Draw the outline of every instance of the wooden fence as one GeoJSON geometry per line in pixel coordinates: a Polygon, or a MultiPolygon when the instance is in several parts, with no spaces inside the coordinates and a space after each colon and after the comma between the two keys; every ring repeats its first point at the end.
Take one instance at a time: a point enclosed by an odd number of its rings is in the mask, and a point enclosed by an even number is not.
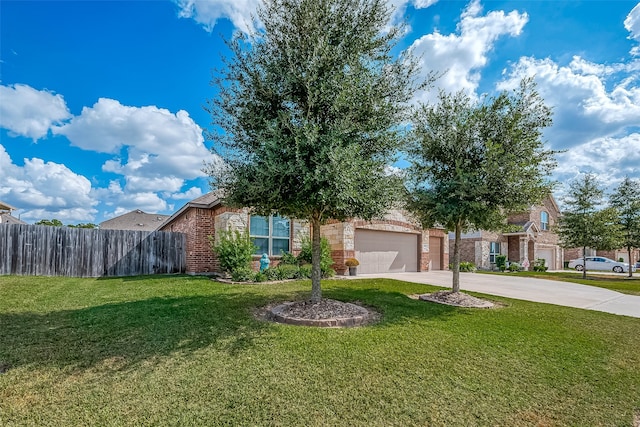
{"type": "Polygon", "coordinates": [[[126,230],[105,230],[14,224],[1,224],[0,229],[0,274],[83,277],[126,276],[149,274],[176,273],[184,272],[186,268],[186,236],[181,233],[132,231],[126,230]]]}

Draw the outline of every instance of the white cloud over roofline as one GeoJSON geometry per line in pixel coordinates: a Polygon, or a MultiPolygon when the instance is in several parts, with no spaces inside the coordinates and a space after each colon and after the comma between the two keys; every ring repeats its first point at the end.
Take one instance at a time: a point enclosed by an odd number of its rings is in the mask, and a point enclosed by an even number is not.
{"type": "Polygon", "coordinates": [[[93,196],[91,182],[85,177],[75,173],[64,165],[52,162],[46,162],[40,158],[24,159],[24,166],[15,165],[4,147],[0,144],[0,199],[4,200],[20,209],[22,220],[35,220],[56,218],[62,221],[91,221],[97,212],[95,206],[99,203],[93,196]]]}

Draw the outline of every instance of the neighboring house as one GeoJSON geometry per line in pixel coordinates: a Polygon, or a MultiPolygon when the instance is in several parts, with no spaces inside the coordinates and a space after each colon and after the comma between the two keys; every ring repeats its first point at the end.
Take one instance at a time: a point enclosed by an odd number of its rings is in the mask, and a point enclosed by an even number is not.
{"type": "MultiPolygon", "coordinates": [[[[400,211],[394,211],[383,220],[366,222],[357,220],[346,222],[336,222],[322,226],[321,233],[331,243],[336,272],[343,275],[347,270],[344,262],[346,258],[355,257],[360,261],[359,273],[411,271],[422,271],[431,269],[444,269],[448,264],[448,243],[443,230],[423,230],[400,211]]],[[[216,192],[211,192],[189,202],[169,218],[158,230],[180,232],[187,234],[187,272],[192,274],[218,272],[217,260],[211,250],[210,235],[214,238],[220,230],[234,229],[239,230],[248,229],[258,247],[254,259],[254,267],[258,268],[258,261],[261,253],[268,253],[273,262],[277,263],[281,251],[287,251],[297,255],[301,249],[302,239],[310,236],[309,222],[274,216],[266,217],[251,215],[248,209],[234,209],[224,206],[216,192]]]]}
{"type": "MultiPolygon", "coordinates": [[[[506,233],[492,232],[482,230],[468,233],[463,233],[461,243],[461,261],[472,262],[479,268],[486,269],[491,269],[495,267],[495,259],[498,254],[506,255],[508,261],[528,265],[530,269],[536,259],[545,259],[545,264],[550,270],[562,269],[564,257],[563,252],[559,245],[558,235],[551,229],[557,223],[560,211],[554,197],[549,194],[540,205],[532,206],[529,211],[509,216],[507,222],[514,227],[514,231],[506,233]]],[[[449,233],[450,248],[453,248],[453,234],[449,233]]]]}
{"type": "Polygon", "coordinates": [[[146,213],[138,209],[135,210],[103,222],[98,225],[100,229],[126,230],[147,231],[153,231],[159,228],[169,217],[169,215],[152,214],[146,213]]]}
{"type": "Polygon", "coordinates": [[[15,217],[10,213],[14,210],[18,209],[1,201],[0,202],[0,224],[25,224],[27,223],[15,217]]]}

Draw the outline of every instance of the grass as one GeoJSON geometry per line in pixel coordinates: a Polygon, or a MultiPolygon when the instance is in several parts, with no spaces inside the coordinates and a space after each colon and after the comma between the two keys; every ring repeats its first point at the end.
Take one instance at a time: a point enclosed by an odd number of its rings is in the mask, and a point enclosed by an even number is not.
{"type": "Polygon", "coordinates": [[[256,320],[251,313],[255,308],[273,302],[307,297],[310,282],[292,282],[275,285],[224,285],[199,277],[146,277],[97,280],[0,276],[0,362],[11,366],[0,378],[0,425],[66,426],[71,425],[131,426],[148,425],[399,426],[631,426],[634,415],[640,410],[640,320],[598,312],[490,297],[505,304],[504,308],[489,310],[462,309],[409,299],[407,294],[431,292],[435,287],[382,279],[325,281],[324,296],[347,301],[359,301],[380,311],[384,318],[375,325],[349,329],[322,329],[274,324],[256,320]]]}
{"type": "Polygon", "coordinates": [[[515,274],[519,276],[545,279],[563,281],[599,287],[608,289],[631,295],[640,295],[640,275],[634,273],[632,278],[628,277],[627,273],[616,275],[606,275],[588,271],[586,279],[582,279],[582,273],[573,271],[553,272],[544,272],[522,271],[516,273],[500,272],[478,271],[487,274],[497,274],[501,275],[508,274],[515,274]]]}

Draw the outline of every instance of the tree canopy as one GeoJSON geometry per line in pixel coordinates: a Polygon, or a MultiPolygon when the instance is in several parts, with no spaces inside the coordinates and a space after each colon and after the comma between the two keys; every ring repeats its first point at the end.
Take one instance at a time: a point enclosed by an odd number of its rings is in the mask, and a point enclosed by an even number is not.
{"type": "Polygon", "coordinates": [[[264,29],[249,36],[238,35],[229,43],[233,56],[215,76],[213,82],[220,94],[208,104],[208,108],[219,131],[211,134],[216,151],[223,156],[226,165],[211,164],[206,170],[211,177],[212,186],[223,190],[225,202],[230,205],[250,207],[260,214],[278,213],[285,216],[309,220],[312,226],[313,259],[312,282],[312,301],[320,300],[320,225],[330,219],[342,220],[355,217],[370,219],[385,212],[399,193],[400,179],[385,172],[406,137],[401,122],[407,118],[408,102],[419,84],[416,80],[416,62],[408,55],[394,56],[391,52],[403,30],[390,24],[391,11],[384,0],[271,0],[263,3],[257,15],[264,29]]]}
{"type": "Polygon", "coordinates": [[[409,167],[407,184],[408,190],[408,206],[427,228],[439,224],[455,232],[453,267],[453,292],[459,291],[460,238],[463,230],[472,229],[496,230],[503,226],[509,213],[522,211],[539,202],[551,191],[552,183],[547,179],[555,166],[554,152],[546,149],[542,137],[542,129],[552,124],[551,109],[544,104],[531,79],[522,80],[519,89],[476,101],[463,92],[452,94],[440,93],[438,104],[421,106],[414,116],[414,138],[408,148],[409,167]]]}
{"type": "MultiPolygon", "coordinates": [[[[640,181],[631,179],[627,176],[610,197],[610,205],[616,210],[618,226],[621,232],[621,239],[620,246],[625,247],[628,252],[629,264],[633,263],[632,250],[635,248],[640,248],[640,181]]],[[[629,268],[629,276],[632,277],[633,273],[631,268],[629,268]]]]}
{"type": "MultiPolygon", "coordinates": [[[[587,248],[606,250],[614,249],[620,245],[620,237],[616,211],[611,208],[604,208],[604,191],[593,174],[588,173],[570,183],[569,195],[563,199],[564,205],[563,214],[560,218],[556,230],[559,236],[561,246],[565,248],[582,248],[582,256],[585,260],[587,248]]],[[[583,277],[586,277],[587,269],[585,261],[583,271],[583,277]]]]}

